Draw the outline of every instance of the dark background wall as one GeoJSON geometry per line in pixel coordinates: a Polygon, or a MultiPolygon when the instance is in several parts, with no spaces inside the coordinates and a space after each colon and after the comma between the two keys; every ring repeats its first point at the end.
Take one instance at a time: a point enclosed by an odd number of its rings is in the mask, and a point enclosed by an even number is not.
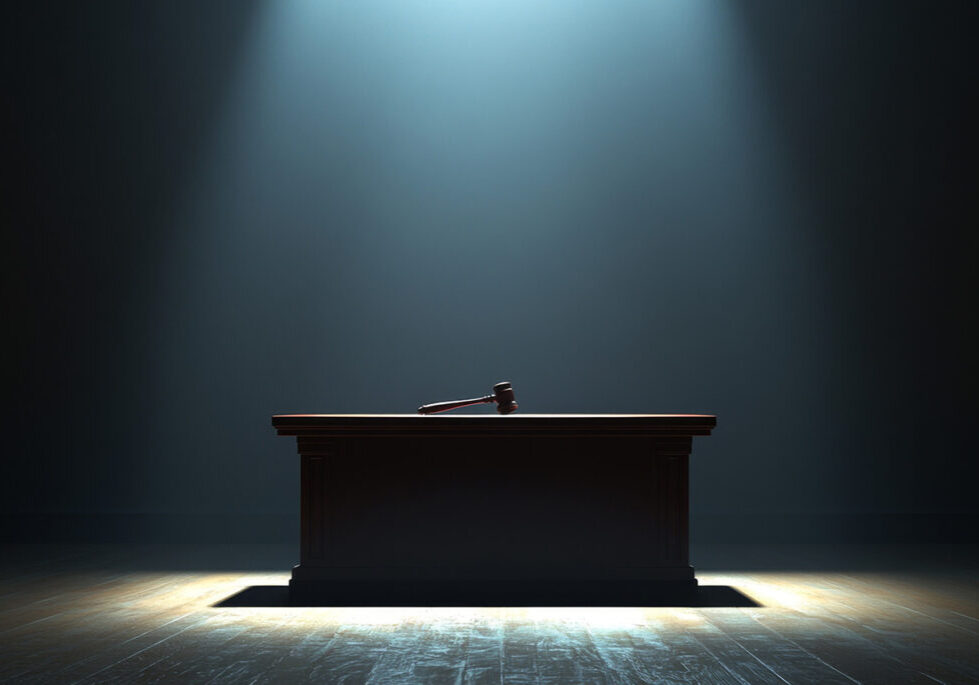
{"type": "Polygon", "coordinates": [[[976,183],[972,138],[976,14],[973,3],[610,2],[584,6],[557,3],[164,3],[34,4],[7,11],[2,30],[5,56],[3,252],[7,393],[0,500],[4,537],[24,539],[292,540],[296,535],[298,462],[291,441],[274,437],[268,417],[283,412],[411,412],[419,403],[481,393],[497,380],[512,380],[524,412],[710,412],[719,415],[718,431],[695,445],[692,467],[694,540],[975,539],[974,455],[976,183]]]}

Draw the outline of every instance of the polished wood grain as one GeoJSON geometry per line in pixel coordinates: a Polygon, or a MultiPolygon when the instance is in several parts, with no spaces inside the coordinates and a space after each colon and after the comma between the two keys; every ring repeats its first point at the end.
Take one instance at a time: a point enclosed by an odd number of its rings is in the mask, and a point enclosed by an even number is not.
{"type": "Polygon", "coordinates": [[[979,585],[974,548],[694,548],[703,584],[729,586],[752,598],[757,606],[589,607],[303,607],[286,605],[288,572],[263,570],[288,565],[290,547],[193,548],[163,547],[4,547],[0,570],[0,682],[21,683],[561,683],[979,683],[979,585]],[[251,588],[266,588],[264,599],[231,606],[251,588]]]}

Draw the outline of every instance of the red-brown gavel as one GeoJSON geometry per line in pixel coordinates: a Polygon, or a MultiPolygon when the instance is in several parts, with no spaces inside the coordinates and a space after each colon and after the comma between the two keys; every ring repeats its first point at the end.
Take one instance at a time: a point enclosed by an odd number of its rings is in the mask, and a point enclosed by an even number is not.
{"type": "Polygon", "coordinates": [[[418,414],[431,414],[471,405],[496,402],[498,414],[510,414],[518,408],[510,382],[501,382],[493,385],[493,394],[478,398],[462,400],[442,402],[424,405],[418,408],[418,414]]]}

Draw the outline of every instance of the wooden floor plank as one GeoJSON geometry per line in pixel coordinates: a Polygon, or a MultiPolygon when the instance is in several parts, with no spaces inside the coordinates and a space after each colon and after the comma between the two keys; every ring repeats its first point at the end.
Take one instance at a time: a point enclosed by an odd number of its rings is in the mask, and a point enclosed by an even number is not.
{"type": "Polygon", "coordinates": [[[701,611],[706,619],[713,625],[728,635],[738,644],[780,677],[788,682],[824,683],[838,685],[851,685],[857,681],[803,648],[793,641],[765,627],[756,617],[764,614],[764,609],[750,610],[736,608],[707,610],[701,611]]]}
{"type": "MultiPolygon", "coordinates": [[[[701,582],[734,587],[758,601],[757,607],[572,608],[366,608],[215,606],[222,600],[250,586],[283,585],[288,572],[172,570],[153,568],[173,550],[127,551],[98,547],[70,549],[46,562],[38,550],[21,551],[22,566],[6,558],[0,568],[0,590],[8,599],[0,616],[0,681],[18,683],[272,683],[313,681],[363,683],[518,683],[706,683],[743,685],[797,683],[979,683],[979,631],[976,627],[976,583],[959,569],[926,568],[895,571],[748,571],[703,573],[701,582]]],[[[189,550],[183,565],[212,563],[213,550],[189,550]]],[[[801,554],[757,549],[751,553],[780,564],[801,554]]],[[[234,558],[250,560],[248,550],[236,550],[234,558]]]]}
{"type": "Polygon", "coordinates": [[[369,685],[396,685],[407,682],[458,682],[464,669],[469,621],[449,618],[438,621],[413,620],[401,622],[396,628],[384,635],[385,649],[374,665],[365,682],[369,685]]]}
{"type": "Polygon", "coordinates": [[[203,576],[180,575],[181,580],[161,584],[155,581],[142,588],[133,589],[114,607],[108,598],[96,603],[97,611],[96,620],[81,623],[84,633],[69,633],[71,649],[59,660],[58,676],[67,681],[81,679],[120,663],[122,671],[128,667],[124,662],[134,655],[163,642],[206,619],[208,615],[204,609],[215,596],[222,594],[223,588],[238,585],[239,574],[225,575],[208,574],[203,576]]]}
{"type": "Polygon", "coordinates": [[[910,579],[901,575],[863,574],[832,575],[830,579],[843,584],[846,590],[898,607],[924,615],[937,621],[963,630],[979,638],[979,586],[962,580],[936,579],[925,577],[910,579]]]}
{"type": "Polygon", "coordinates": [[[578,621],[565,615],[557,618],[538,618],[521,626],[511,624],[510,631],[515,634],[519,631],[526,642],[534,647],[536,682],[551,684],[574,682],[633,683],[648,682],[643,676],[640,665],[627,654],[622,654],[623,646],[603,628],[597,631],[586,618],[578,621]]]}
{"type": "Polygon", "coordinates": [[[735,640],[712,624],[699,612],[692,610],[680,613],[679,620],[683,623],[682,630],[700,645],[707,653],[711,655],[730,673],[739,681],[748,685],[784,685],[785,681],[759,659],[735,640]]]}
{"type": "MultiPolygon", "coordinates": [[[[867,595],[831,574],[766,575],[746,577],[745,584],[755,586],[760,597],[778,597],[788,594],[793,609],[800,608],[817,616],[827,625],[839,627],[875,645],[883,652],[907,666],[910,680],[914,673],[947,682],[979,682],[979,668],[976,657],[976,641],[968,634],[917,613],[867,595]]],[[[849,640],[844,642],[851,651],[861,643],[849,640]]]]}
{"type": "Polygon", "coordinates": [[[891,651],[886,650],[864,637],[833,622],[829,622],[819,617],[803,615],[790,610],[782,612],[758,613],[756,620],[782,638],[789,640],[827,664],[856,681],[867,684],[878,683],[885,685],[892,683],[926,683],[934,681],[926,675],[916,671],[891,651]]]}

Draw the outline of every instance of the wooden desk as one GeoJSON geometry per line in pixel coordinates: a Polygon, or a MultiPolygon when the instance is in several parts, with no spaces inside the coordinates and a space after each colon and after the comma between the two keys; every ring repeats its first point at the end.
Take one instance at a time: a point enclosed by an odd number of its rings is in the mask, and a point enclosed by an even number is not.
{"type": "Polygon", "coordinates": [[[296,436],[301,460],[301,557],[289,583],[294,598],[341,603],[582,603],[615,599],[640,602],[651,593],[695,587],[696,581],[688,557],[688,462],[693,436],[709,435],[717,420],[711,415],[517,415],[277,415],[272,422],[280,435],[296,436]]]}

